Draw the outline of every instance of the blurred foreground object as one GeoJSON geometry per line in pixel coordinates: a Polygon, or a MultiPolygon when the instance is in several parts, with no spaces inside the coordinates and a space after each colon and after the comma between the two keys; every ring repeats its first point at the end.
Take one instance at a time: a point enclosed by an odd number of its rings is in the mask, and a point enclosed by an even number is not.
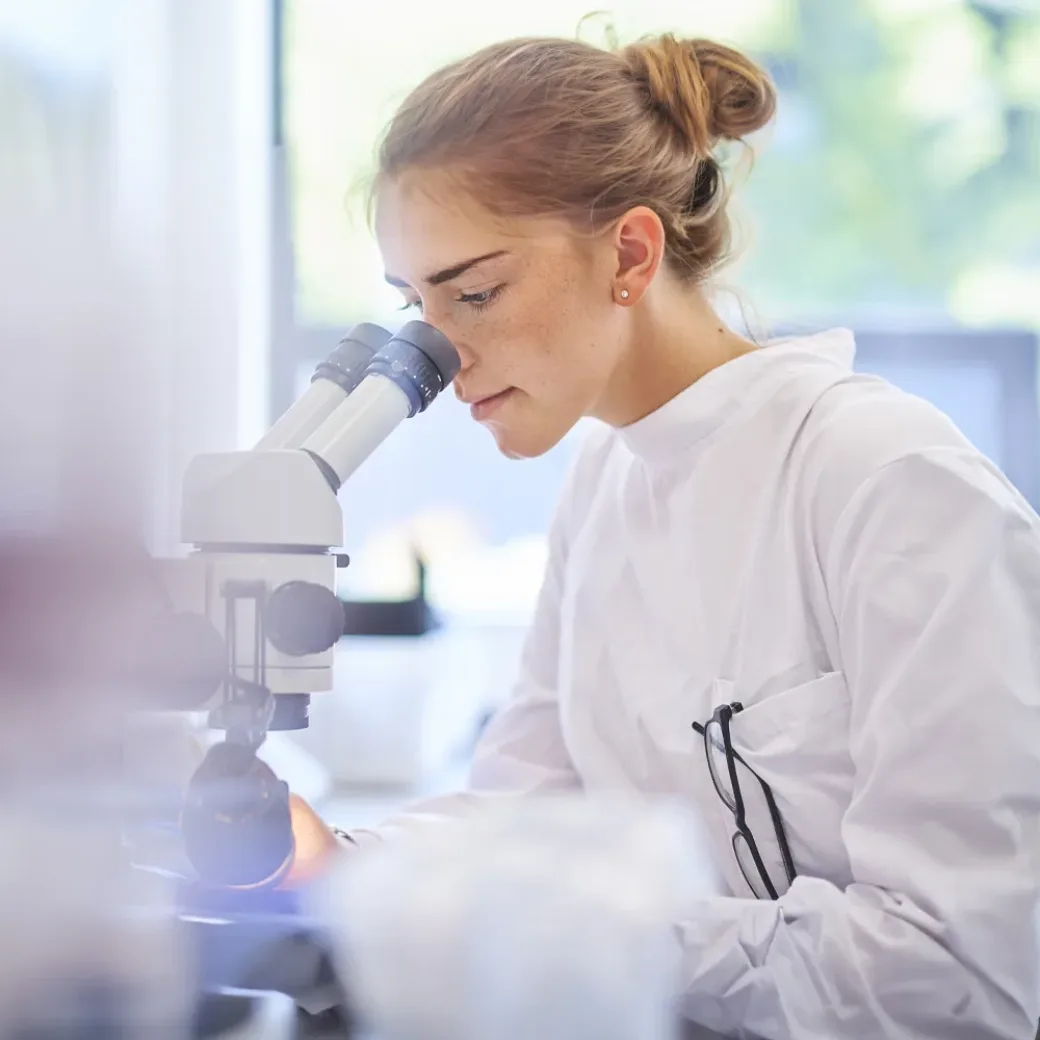
{"type": "Polygon", "coordinates": [[[316,896],[330,929],[351,1002],[381,1040],[575,1040],[669,1040],[679,1027],[674,1012],[679,949],[672,927],[696,898],[718,891],[716,872],[705,860],[695,823],[678,809],[639,802],[598,803],[581,798],[509,801],[462,820],[441,822],[345,857],[316,896]]]}
{"type": "Polygon", "coordinates": [[[126,816],[147,792],[127,783],[122,752],[125,722],[131,713],[151,707],[147,689],[136,681],[133,632],[162,606],[162,591],[144,540],[149,498],[142,463],[155,445],[141,409],[149,409],[151,380],[137,378],[153,359],[129,332],[130,281],[121,277],[111,247],[105,186],[107,86],[97,68],[77,70],[22,50],[0,32],[0,369],[0,770],[0,1036],[46,1038],[85,1036],[184,1037],[189,1029],[191,972],[168,878],[132,872],[121,843],[126,816]]]}
{"type": "MultiPolygon", "coordinates": [[[[145,552],[116,541],[8,535],[0,538],[0,849],[0,921],[0,1035],[7,1037],[146,1036],[166,1038],[186,1035],[192,1000],[192,972],[184,931],[176,916],[176,889],[167,877],[132,870],[123,843],[125,824],[158,792],[137,785],[123,754],[129,715],[150,707],[147,687],[135,672],[135,643],[127,638],[140,618],[155,614],[161,599],[153,564],[145,552]]],[[[167,766],[155,759],[151,767],[161,774],[167,766]]]]}

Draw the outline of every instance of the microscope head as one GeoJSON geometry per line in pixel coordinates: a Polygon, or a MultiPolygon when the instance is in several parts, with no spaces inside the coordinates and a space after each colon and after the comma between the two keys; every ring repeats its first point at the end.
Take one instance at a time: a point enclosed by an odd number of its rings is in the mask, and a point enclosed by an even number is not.
{"type": "MultiPolygon", "coordinates": [[[[372,324],[358,325],[318,367],[309,390],[280,419],[254,450],[204,455],[193,460],[184,476],[181,538],[194,548],[189,558],[171,572],[168,584],[177,603],[206,618],[228,647],[229,672],[267,688],[275,698],[293,698],[270,720],[276,728],[305,727],[308,695],[331,688],[332,649],[343,633],[342,605],[336,595],[337,570],[349,560],[336,550],[343,536],[343,514],[336,496],[340,487],[401,421],[425,410],[456,376],[461,363],[452,344],[433,326],[413,320],[394,335],[372,324]]],[[[235,721],[227,709],[213,721],[220,728],[235,721]]],[[[217,708],[213,692],[196,707],[217,708]]]]}

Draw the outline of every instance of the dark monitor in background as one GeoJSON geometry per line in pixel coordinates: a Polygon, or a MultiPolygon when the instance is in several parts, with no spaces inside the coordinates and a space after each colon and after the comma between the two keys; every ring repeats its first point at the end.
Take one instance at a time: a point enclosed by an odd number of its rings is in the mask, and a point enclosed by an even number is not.
{"type": "Polygon", "coordinates": [[[1027,331],[942,329],[901,331],[857,330],[856,369],[881,376],[907,391],[928,400],[949,415],[969,440],[1000,467],[1034,508],[1040,508],[1040,412],[1038,404],[1038,336],[1027,331]]]}

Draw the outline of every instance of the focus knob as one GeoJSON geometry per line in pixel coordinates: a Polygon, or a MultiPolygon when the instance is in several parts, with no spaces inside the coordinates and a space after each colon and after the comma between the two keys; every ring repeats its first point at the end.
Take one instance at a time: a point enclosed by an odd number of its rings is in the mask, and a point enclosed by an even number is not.
{"type": "Polygon", "coordinates": [[[278,651],[289,656],[297,657],[324,652],[334,646],[344,633],[344,618],[343,605],[334,592],[322,585],[301,581],[291,581],[280,586],[270,594],[264,608],[264,622],[266,638],[278,651]]]}

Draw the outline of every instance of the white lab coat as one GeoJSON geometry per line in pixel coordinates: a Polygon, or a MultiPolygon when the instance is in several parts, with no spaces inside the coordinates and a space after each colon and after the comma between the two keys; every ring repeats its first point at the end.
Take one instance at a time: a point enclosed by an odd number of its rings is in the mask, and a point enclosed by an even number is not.
{"type": "MultiPolygon", "coordinates": [[[[732,895],[708,899],[679,926],[684,949],[684,1009],[691,1021],[728,1035],[800,1040],[858,1037],[943,1040],[1033,1037],[1040,1005],[1040,520],[1000,473],[938,411],[881,380],[852,373],[853,337],[841,331],[771,344],[718,368],[633,427],[593,434],[574,467],[551,533],[551,557],[512,702],[489,724],[475,759],[471,793],[417,808],[403,823],[461,811],[473,798],[570,788],[674,795],[699,808],[732,895]],[[731,700],[745,705],[732,724],[736,749],[773,789],[800,875],[777,902],[753,899],[731,853],[732,818],[713,788],[694,723],[731,700]]],[[[772,826],[752,797],[750,825],[778,880],[782,878],[772,826]]]]}

